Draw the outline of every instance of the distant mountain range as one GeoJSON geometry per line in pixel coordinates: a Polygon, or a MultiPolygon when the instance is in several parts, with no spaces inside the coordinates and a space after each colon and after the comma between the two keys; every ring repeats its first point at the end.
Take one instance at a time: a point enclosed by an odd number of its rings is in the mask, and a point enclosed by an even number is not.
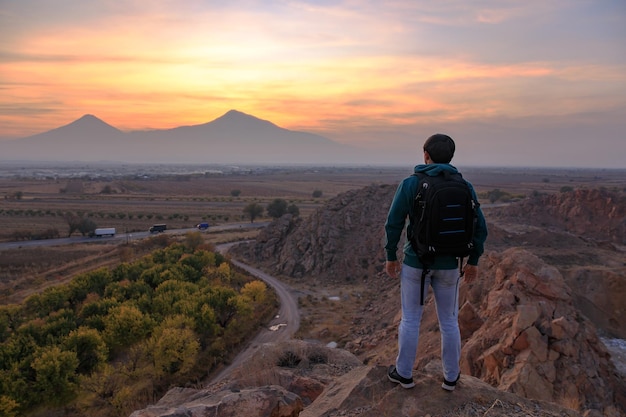
{"type": "Polygon", "coordinates": [[[162,163],[217,163],[240,164],[358,164],[371,159],[363,150],[338,143],[319,135],[285,129],[270,122],[232,109],[210,123],[159,130],[123,132],[92,115],[85,115],[79,119],[64,126],[42,133],[16,140],[0,142],[0,160],[8,161],[95,162],[162,163]]]}

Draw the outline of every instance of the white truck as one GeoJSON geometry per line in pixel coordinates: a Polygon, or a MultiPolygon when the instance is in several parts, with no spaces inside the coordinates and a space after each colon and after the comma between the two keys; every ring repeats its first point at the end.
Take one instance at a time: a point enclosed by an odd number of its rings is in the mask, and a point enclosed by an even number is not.
{"type": "Polygon", "coordinates": [[[114,228],[96,228],[91,234],[90,232],[90,237],[102,237],[107,236],[114,237],[116,233],[116,229],[114,228]]]}

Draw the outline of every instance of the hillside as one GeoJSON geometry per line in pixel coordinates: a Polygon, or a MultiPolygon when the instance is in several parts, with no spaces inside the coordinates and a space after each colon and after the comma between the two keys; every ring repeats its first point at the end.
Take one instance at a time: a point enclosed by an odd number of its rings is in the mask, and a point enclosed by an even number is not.
{"type": "MultiPolygon", "coordinates": [[[[477,377],[501,389],[527,397],[556,403],[578,410],[603,410],[610,416],[614,404],[624,408],[626,387],[598,336],[598,331],[623,337],[624,330],[621,306],[624,301],[624,254],[619,245],[606,245],[608,239],[596,231],[594,219],[613,231],[624,219],[618,215],[612,219],[605,213],[620,213],[623,209],[623,197],[617,192],[591,190],[522,201],[503,208],[485,210],[491,233],[480,268],[481,283],[468,289],[462,284],[461,300],[464,335],[463,373],[477,377]],[[569,212],[567,221],[577,225],[578,229],[563,230],[560,212],[569,212]],[[588,196],[603,194],[603,210],[596,211],[590,206],[598,201],[588,196]],[[593,282],[579,278],[590,274],[600,279],[593,282]],[[543,223],[547,218],[552,219],[549,227],[543,223]],[[537,214],[546,212],[542,219],[537,214]]],[[[389,363],[393,360],[398,313],[397,284],[383,275],[382,227],[394,188],[389,186],[371,186],[342,194],[307,219],[282,218],[264,231],[255,243],[236,248],[234,256],[244,258],[294,282],[323,287],[373,289],[369,294],[364,290],[348,331],[341,339],[346,348],[368,363],[389,363]]],[[[423,328],[427,329],[421,342],[418,370],[430,363],[439,353],[436,321],[431,312],[425,314],[423,328]]],[[[624,236],[619,234],[610,239],[623,242],[624,236]]]]}

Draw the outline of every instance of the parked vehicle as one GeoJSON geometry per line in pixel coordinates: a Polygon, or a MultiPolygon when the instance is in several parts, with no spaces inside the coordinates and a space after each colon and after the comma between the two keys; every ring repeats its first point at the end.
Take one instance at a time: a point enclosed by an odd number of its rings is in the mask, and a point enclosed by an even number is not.
{"type": "Polygon", "coordinates": [[[167,228],[166,224],[155,224],[149,228],[149,232],[152,233],[159,233],[164,232],[167,228]]]}
{"type": "Polygon", "coordinates": [[[198,229],[201,230],[205,230],[209,228],[209,223],[207,222],[202,222],[196,225],[197,230],[198,229]]]}
{"type": "Polygon", "coordinates": [[[102,237],[107,236],[114,237],[116,233],[116,229],[114,228],[96,228],[95,230],[89,233],[90,238],[91,237],[102,237]]]}

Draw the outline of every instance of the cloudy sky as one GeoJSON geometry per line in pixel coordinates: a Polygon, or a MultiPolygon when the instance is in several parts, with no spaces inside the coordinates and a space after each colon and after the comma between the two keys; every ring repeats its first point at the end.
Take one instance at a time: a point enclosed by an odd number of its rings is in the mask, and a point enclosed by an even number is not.
{"type": "Polygon", "coordinates": [[[85,114],[91,114],[124,131],[207,123],[233,108],[287,128],[320,134],[336,141],[381,150],[381,160],[390,157],[399,163],[418,161],[423,140],[434,132],[449,133],[457,141],[457,165],[478,165],[626,167],[626,2],[622,0],[408,0],[268,1],[149,0],[0,0],[0,139],[22,138],[70,123],[85,114]]]}

